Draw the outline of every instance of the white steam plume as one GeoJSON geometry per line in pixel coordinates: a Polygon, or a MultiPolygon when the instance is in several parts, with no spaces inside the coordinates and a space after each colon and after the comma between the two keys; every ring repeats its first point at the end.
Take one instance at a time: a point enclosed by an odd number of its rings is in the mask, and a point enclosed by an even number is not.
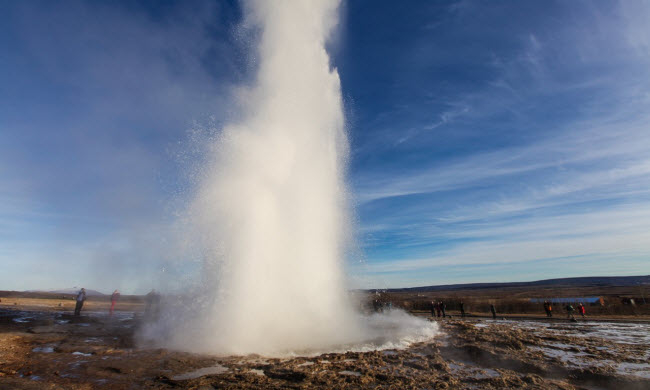
{"type": "MultiPolygon", "coordinates": [[[[345,349],[352,344],[364,350],[375,347],[373,339],[399,346],[402,339],[415,340],[420,334],[430,338],[434,330],[428,323],[411,321],[403,328],[395,331],[397,341],[380,334],[377,318],[363,319],[353,310],[344,282],[342,261],[349,230],[344,171],[348,152],[338,72],[330,66],[325,44],[337,21],[338,1],[324,0],[260,1],[249,3],[250,16],[261,28],[258,74],[255,87],[246,92],[243,107],[245,116],[241,122],[226,127],[213,150],[213,155],[189,213],[207,250],[203,284],[206,294],[200,303],[201,309],[184,316],[185,324],[172,326],[166,344],[182,349],[223,354],[255,353],[269,355],[345,349]]],[[[386,316],[386,325],[395,330],[395,317],[386,316]]]]}

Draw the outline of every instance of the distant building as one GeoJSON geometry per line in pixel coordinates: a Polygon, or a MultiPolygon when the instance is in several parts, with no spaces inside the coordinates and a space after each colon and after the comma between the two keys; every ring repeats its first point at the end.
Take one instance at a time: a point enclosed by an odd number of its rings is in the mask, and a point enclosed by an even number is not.
{"type": "Polygon", "coordinates": [[[530,301],[532,303],[542,303],[548,301],[554,304],[573,304],[582,303],[588,305],[604,305],[604,301],[602,297],[571,297],[569,298],[531,298],[530,301]]]}

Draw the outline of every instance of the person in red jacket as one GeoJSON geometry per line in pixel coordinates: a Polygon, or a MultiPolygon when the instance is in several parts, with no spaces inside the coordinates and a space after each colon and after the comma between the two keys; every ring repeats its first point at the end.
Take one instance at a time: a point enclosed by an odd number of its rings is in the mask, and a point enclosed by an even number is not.
{"type": "Polygon", "coordinates": [[[119,299],[120,295],[120,294],[116,288],[111,297],[111,305],[110,309],[109,314],[111,317],[113,314],[114,308],[118,299],[119,299]]]}
{"type": "Polygon", "coordinates": [[[578,306],[578,310],[582,317],[583,318],[585,318],[586,314],[585,306],[581,303],[578,306]]]}

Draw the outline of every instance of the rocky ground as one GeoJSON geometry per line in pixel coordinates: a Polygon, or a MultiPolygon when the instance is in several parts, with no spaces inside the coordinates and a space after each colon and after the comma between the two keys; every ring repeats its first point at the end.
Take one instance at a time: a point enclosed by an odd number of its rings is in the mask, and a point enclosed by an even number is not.
{"type": "Polygon", "coordinates": [[[141,388],[234,389],[332,389],[453,389],[496,389],[511,388],[548,389],[650,389],[650,323],[583,321],[576,323],[558,319],[551,321],[526,321],[471,319],[440,319],[442,334],[429,342],[414,345],[406,350],[387,350],[362,353],[326,354],[314,357],[298,357],[287,359],[273,359],[254,356],[227,358],[137,347],[133,341],[139,317],[132,312],[120,312],[110,319],[105,312],[92,312],[74,318],[68,312],[0,307],[0,389],[137,389],[141,388]]]}

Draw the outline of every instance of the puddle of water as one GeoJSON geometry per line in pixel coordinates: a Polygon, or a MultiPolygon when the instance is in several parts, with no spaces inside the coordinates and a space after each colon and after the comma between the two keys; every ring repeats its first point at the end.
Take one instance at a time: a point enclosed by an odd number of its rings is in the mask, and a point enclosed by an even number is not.
{"type": "Polygon", "coordinates": [[[48,353],[52,353],[54,352],[54,348],[50,346],[45,346],[47,347],[37,347],[32,349],[32,352],[48,353]]]}
{"type": "Polygon", "coordinates": [[[498,322],[503,323],[507,323],[516,328],[532,330],[546,329],[556,334],[586,338],[600,338],[605,339],[609,342],[624,344],[650,344],[650,323],[619,323],[615,322],[581,321],[577,323],[552,323],[536,321],[513,321],[507,320],[498,322]]]}
{"type": "Polygon", "coordinates": [[[632,375],[648,379],[650,379],[650,363],[620,363],[617,367],[617,373],[624,375],[632,375]]]}
{"type": "Polygon", "coordinates": [[[215,375],[222,374],[229,371],[227,367],[217,364],[218,365],[203,368],[193,371],[175,376],[172,377],[173,380],[186,380],[200,378],[198,377],[209,375],[215,375]]]}
{"type": "Polygon", "coordinates": [[[25,323],[29,322],[34,318],[28,317],[16,317],[18,318],[13,318],[13,321],[17,323],[25,323]]]}
{"type": "Polygon", "coordinates": [[[315,364],[314,362],[308,361],[303,363],[302,363],[296,366],[299,367],[310,366],[315,364]]]}
{"type": "Polygon", "coordinates": [[[264,371],[260,369],[250,369],[249,372],[259,376],[265,376],[264,371]]]}
{"type": "Polygon", "coordinates": [[[92,354],[90,353],[85,353],[77,351],[75,352],[73,352],[72,355],[84,356],[89,357],[87,356],[92,356],[92,354]]]}
{"type": "Polygon", "coordinates": [[[473,325],[477,328],[485,328],[489,326],[490,325],[482,323],[478,323],[473,325]]]}
{"type": "Polygon", "coordinates": [[[472,379],[486,379],[499,377],[500,373],[493,369],[479,367],[471,364],[463,365],[465,364],[448,363],[449,368],[454,374],[468,377],[472,379]]]}
{"type": "Polygon", "coordinates": [[[70,322],[70,320],[55,320],[56,323],[61,325],[66,324],[70,322]]]}
{"type": "Polygon", "coordinates": [[[29,378],[34,381],[38,381],[42,379],[41,378],[40,376],[33,375],[29,378]]]}
{"type": "Polygon", "coordinates": [[[339,374],[346,375],[348,375],[360,377],[362,373],[354,371],[342,370],[344,371],[340,371],[339,374]]]}
{"type": "MultiPolygon", "coordinates": [[[[579,346],[570,344],[555,342],[547,342],[546,341],[545,346],[561,350],[568,350],[576,348],[583,349],[579,346]]],[[[574,352],[576,351],[571,351],[574,352]]]]}
{"type": "Polygon", "coordinates": [[[595,356],[585,352],[578,352],[568,351],[561,349],[556,349],[543,347],[532,346],[528,348],[535,351],[541,351],[546,356],[550,358],[556,358],[565,363],[584,368],[595,366],[602,366],[614,363],[612,360],[589,360],[585,361],[586,358],[595,356]]]}
{"type": "Polygon", "coordinates": [[[90,326],[90,324],[88,323],[79,323],[76,325],[86,327],[90,326]]]}

